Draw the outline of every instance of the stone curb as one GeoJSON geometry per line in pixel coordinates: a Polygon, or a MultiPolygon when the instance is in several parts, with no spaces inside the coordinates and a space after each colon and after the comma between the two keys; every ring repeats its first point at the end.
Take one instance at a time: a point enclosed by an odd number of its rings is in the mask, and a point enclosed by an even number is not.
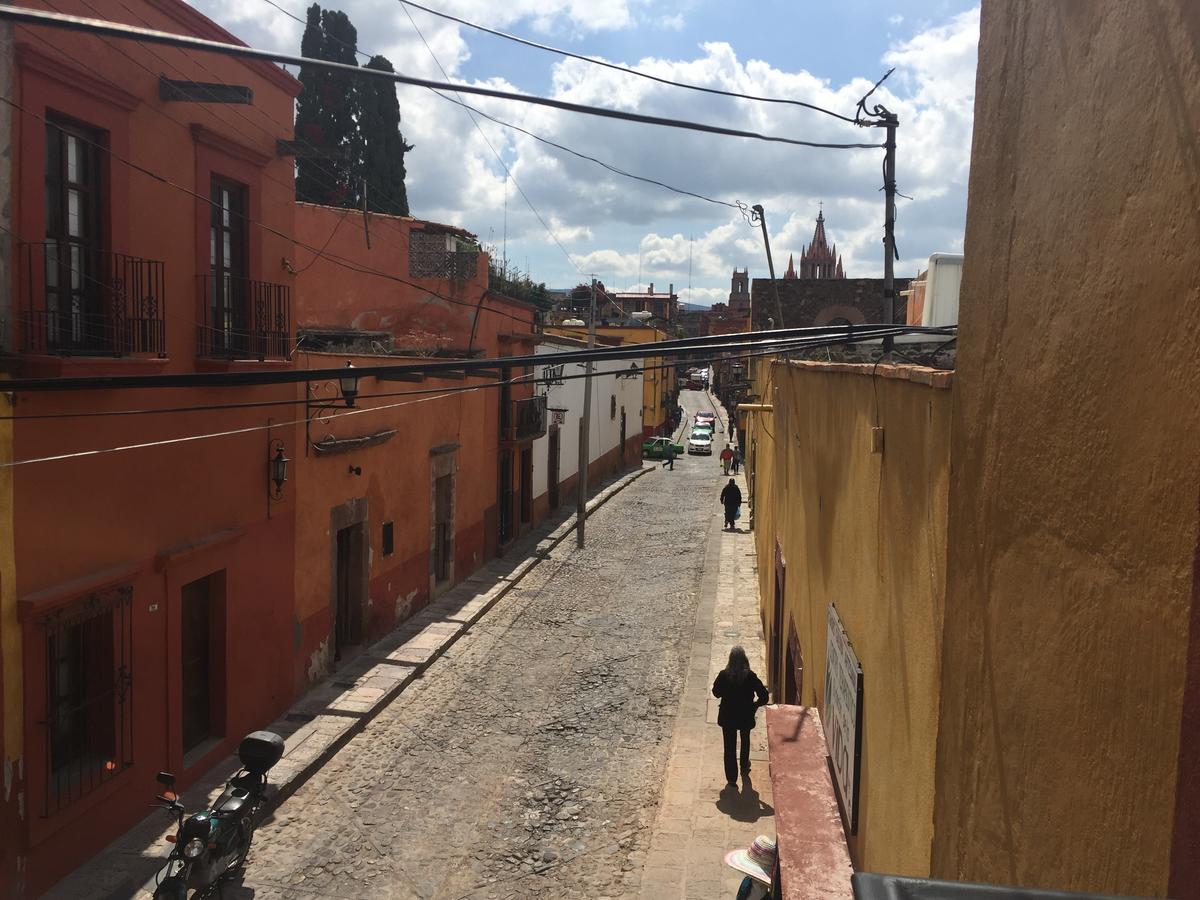
{"type": "MultiPolygon", "coordinates": [[[[319,753],[282,783],[277,782],[260,814],[265,816],[293,794],[354,737],[358,734],[388,705],[395,700],[412,681],[422,676],[424,672],[466,633],[576,528],[577,513],[573,515],[537,544],[531,556],[520,564],[484,594],[484,601],[463,620],[458,628],[451,632],[390,689],[383,691],[373,703],[332,738],[319,753]]],[[[587,502],[587,511],[589,515],[634,481],[651,471],[653,467],[643,467],[618,479],[587,502]]],[[[396,652],[376,658],[368,650],[368,655],[385,665],[396,652]]],[[[481,573],[477,572],[460,584],[466,584],[481,573]]],[[[389,643],[387,637],[373,646],[389,643]]]]}

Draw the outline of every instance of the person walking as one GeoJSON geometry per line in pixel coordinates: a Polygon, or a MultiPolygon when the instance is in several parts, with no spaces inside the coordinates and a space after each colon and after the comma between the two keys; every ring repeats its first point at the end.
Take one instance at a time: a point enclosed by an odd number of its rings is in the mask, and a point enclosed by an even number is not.
{"type": "Polygon", "coordinates": [[[675,456],[674,446],[673,443],[668,443],[666,453],[666,458],[663,463],[663,467],[669,467],[669,471],[673,471],[673,467],[675,456]]]}
{"type": "Polygon", "coordinates": [[[732,466],[732,471],[734,475],[738,474],[743,459],[740,447],[735,447],[733,451],[732,466]]]}
{"type": "Polygon", "coordinates": [[[731,478],[720,494],[720,502],[724,505],[725,517],[725,526],[733,531],[742,499],[741,493],[735,479],[731,478]]]}
{"type": "Polygon", "coordinates": [[[733,452],[727,443],[720,455],[720,459],[722,464],[724,474],[728,475],[730,471],[730,467],[733,459],[733,452]]]}
{"type": "Polygon", "coordinates": [[[712,695],[720,699],[718,725],[722,728],[724,741],[724,768],[728,784],[736,784],[739,765],[744,779],[751,769],[749,740],[751,731],[755,726],[756,709],[768,703],[769,694],[761,679],[752,670],[745,652],[741,646],[734,646],[729,653],[727,665],[717,676],[712,687],[712,695]],[[740,755],[737,747],[739,735],[741,740],[740,755]]]}

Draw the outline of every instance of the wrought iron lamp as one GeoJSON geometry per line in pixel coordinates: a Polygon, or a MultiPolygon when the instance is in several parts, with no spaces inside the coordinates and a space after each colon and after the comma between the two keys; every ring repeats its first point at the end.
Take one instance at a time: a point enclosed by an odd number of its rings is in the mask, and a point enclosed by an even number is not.
{"type": "Polygon", "coordinates": [[[269,486],[268,486],[270,497],[276,501],[282,498],[283,486],[287,479],[287,471],[290,460],[286,457],[283,442],[279,440],[273,440],[269,446],[268,469],[269,486]],[[273,450],[273,455],[269,452],[273,450]]]}
{"type": "Polygon", "coordinates": [[[346,361],[346,372],[339,379],[339,383],[342,397],[347,407],[354,407],[354,402],[358,394],[358,383],[359,379],[357,375],[353,374],[354,364],[350,361],[346,361]]]}

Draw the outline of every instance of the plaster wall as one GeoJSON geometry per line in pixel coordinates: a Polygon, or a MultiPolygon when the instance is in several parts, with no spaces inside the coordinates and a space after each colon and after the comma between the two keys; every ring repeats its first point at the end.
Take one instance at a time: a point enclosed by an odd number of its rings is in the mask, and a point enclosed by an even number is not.
{"type": "Polygon", "coordinates": [[[944,877],[1118,894],[1196,896],[1198,883],[1194,815],[1179,790],[1195,777],[1177,763],[1195,756],[1197,723],[1183,730],[1185,688],[1196,689],[1196,666],[1187,666],[1194,603],[1200,428],[1200,212],[1200,9],[1193,1],[1054,3],[983,3],[952,433],[942,723],[939,731],[933,872],[944,877]]]}
{"type": "MultiPolygon", "coordinates": [[[[597,361],[594,365],[589,457],[589,465],[620,446],[621,410],[626,414],[626,440],[641,433],[641,423],[638,413],[643,398],[642,377],[615,377],[629,370],[629,361],[597,361]]],[[[579,423],[582,416],[585,378],[564,378],[562,384],[551,385],[546,389],[549,409],[565,409],[565,420],[559,429],[560,441],[559,484],[578,474],[579,440],[579,423]]],[[[549,434],[533,441],[534,465],[533,495],[538,498],[548,490],[549,434]]],[[[546,338],[537,348],[538,355],[583,349],[575,342],[555,342],[553,338],[546,338]]],[[[563,366],[563,376],[579,375],[583,370],[577,363],[563,366]]],[[[538,366],[538,380],[545,377],[546,366],[538,366]]]]}
{"type": "Polygon", "coordinates": [[[777,363],[759,359],[752,363],[757,390],[774,411],[750,413],[746,441],[763,620],[769,656],[769,678],[778,686],[773,700],[782,701],[787,642],[794,631],[800,650],[797,702],[824,710],[827,604],[834,603],[863,669],[863,716],[857,834],[847,838],[855,868],[919,876],[929,874],[934,794],[934,763],[938,721],[951,406],[950,375],[912,367],[814,363],[777,363]],[[776,580],[779,562],[784,566],[782,619],[776,620],[776,580]],[[873,453],[872,428],[883,428],[882,451],[873,453]]]}

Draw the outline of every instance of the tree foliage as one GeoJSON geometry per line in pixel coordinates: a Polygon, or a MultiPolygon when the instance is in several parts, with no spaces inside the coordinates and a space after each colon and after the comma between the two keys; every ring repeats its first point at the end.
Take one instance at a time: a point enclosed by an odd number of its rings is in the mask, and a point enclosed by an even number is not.
{"type": "MultiPolygon", "coordinates": [[[[297,160],[296,195],[298,200],[348,208],[360,208],[363,204],[363,182],[368,183],[367,206],[373,211],[407,216],[404,154],[413,147],[406,144],[400,131],[400,114],[394,84],[380,79],[362,79],[351,74],[302,66],[298,75],[303,87],[297,103],[296,138],[310,145],[317,155],[300,155],[297,160]]],[[[357,66],[357,31],[346,14],[339,10],[324,10],[316,3],[309,7],[301,47],[301,55],[357,66]]],[[[366,66],[388,72],[395,70],[385,57],[375,56],[366,66]]]]}

